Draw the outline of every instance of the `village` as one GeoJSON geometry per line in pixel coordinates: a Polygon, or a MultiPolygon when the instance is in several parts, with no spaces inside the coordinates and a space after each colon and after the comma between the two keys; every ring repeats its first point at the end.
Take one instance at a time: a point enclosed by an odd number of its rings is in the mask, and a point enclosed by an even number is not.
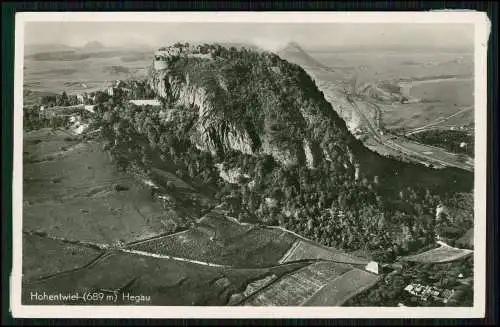
{"type": "Polygon", "coordinates": [[[80,134],[87,125],[83,121],[87,119],[90,115],[95,114],[96,107],[100,97],[113,98],[119,94],[124,96],[128,99],[128,103],[138,106],[161,106],[161,102],[153,97],[143,98],[133,98],[135,94],[133,90],[139,88],[136,81],[125,82],[121,80],[117,80],[109,84],[103,91],[85,92],[67,96],[64,91],[62,97],[69,100],[61,100],[59,106],[56,100],[39,106],[40,116],[49,119],[54,118],[67,119],[72,126],[75,133],[80,134]]]}

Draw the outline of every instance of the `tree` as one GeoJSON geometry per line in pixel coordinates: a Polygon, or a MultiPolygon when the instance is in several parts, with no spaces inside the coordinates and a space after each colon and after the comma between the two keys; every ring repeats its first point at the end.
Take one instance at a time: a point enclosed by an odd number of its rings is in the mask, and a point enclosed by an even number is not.
{"type": "Polygon", "coordinates": [[[40,101],[41,105],[47,106],[48,107],[55,106],[57,101],[57,99],[56,95],[46,95],[48,96],[43,96],[40,101]]]}
{"type": "Polygon", "coordinates": [[[95,104],[101,104],[107,102],[108,98],[109,100],[109,95],[106,93],[101,91],[97,91],[95,95],[95,104]]]}

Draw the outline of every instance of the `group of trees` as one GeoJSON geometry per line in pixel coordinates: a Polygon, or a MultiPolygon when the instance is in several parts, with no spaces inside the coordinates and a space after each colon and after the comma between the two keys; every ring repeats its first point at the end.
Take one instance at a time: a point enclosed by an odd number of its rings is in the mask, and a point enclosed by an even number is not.
{"type": "Polygon", "coordinates": [[[53,115],[41,113],[38,106],[26,106],[23,110],[23,130],[27,131],[36,130],[42,128],[63,128],[69,126],[70,122],[68,116],[53,115]]]}
{"type": "Polygon", "coordinates": [[[23,110],[23,130],[28,131],[39,129],[48,126],[50,123],[48,119],[44,116],[41,116],[38,106],[25,106],[23,110]]]}
{"type": "MultiPolygon", "coordinates": [[[[356,181],[349,173],[333,163],[320,165],[313,170],[298,166],[285,168],[272,160],[270,156],[261,156],[254,159],[254,168],[247,169],[253,179],[251,183],[244,181],[238,185],[228,186],[221,189],[218,196],[228,204],[232,215],[242,220],[259,221],[265,224],[282,226],[325,245],[349,250],[366,249],[373,253],[377,259],[390,261],[399,255],[403,255],[435,240],[435,224],[434,211],[439,201],[439,197],[423,190],[408,188],[394,196],[384,193],[376,179],[369,182],[366,178],[356,181]]],[[[249,159],[241,155],[240,162],[233,165],[241,167],[248,166],[249,159]]]]}
{"type": "Polygon", "coordinates": [[[172,123],[160,118],[161,108],[149,106],[139,107],[132,104],[125,104],[121,106],[109,107],[114,101],[108,100],[98,106],[101,108],[98,126],[102,128],[102,134],[121,169],[126,169],[133,165],[141,167],[145,173],[151,173],[153,166],[176,174],[182,178],[188,178],[201,185],[216,185],[219,180],[217,170],[213,163],[211,154],[198,150],[190,141],[184,138],[185,129],[189,129],[196,115],[196,111],[182,106],[170,110],[179,110],[184,117],[172,123]]]}
{"type": "Polygon", "coordinates": [[[441,147],[451,152],[462,154],[465,154],[472,157],[474,156],[474,134],[469,132],[457,130],[430,130],[414,134],[410,138],[418,142],[435,146],[441,147]],[[461,147],[461,143],[465,143],[465,146],[461,147]]]}
{"type": "Polygon", "coordinates": [[[49,95],[43,96],[40,101],[40,104],[47,107],[60,106],[67,106],[78,105],[79,101],[76,95],[68,95],[64,90],[61,94],[49,95]]]}

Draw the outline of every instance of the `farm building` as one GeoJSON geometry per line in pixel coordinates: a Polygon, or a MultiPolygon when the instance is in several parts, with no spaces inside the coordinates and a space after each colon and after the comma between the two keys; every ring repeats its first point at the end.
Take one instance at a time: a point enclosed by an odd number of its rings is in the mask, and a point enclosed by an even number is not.
{"type": "Polygon", "coordinates": [[[139,106],[148,106],[146,105],[155,106],[161,106],[161,102],[159,100],[155,99],[138,99],[134,100],[130,100],[129,102],[132,104],[139,106]]]}

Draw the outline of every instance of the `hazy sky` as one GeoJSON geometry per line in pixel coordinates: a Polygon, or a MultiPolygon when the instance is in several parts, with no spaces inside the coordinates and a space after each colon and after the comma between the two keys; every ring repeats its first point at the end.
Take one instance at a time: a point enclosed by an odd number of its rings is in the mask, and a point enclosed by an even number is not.
{"type": "Polygon", "coordinates": [[[157,23],[135,22],[131,23],[117,22],[112,23],[98,22],[28,22],[25,28],[25,44],[53,43],[60,43],[75,46],[79,46],[91,41],[98,41],[108,46],[119,46],[129,44],[142,44],[154,46],[167,45],[175,41],[208,42],[250,42],[269,50],[275,50],[290,41],[295,41],[307,48],[313,48],[325,46],[421,45],[449,47],[464,46],[472,46],[474,39],[474,24],[451,24],[395,23],[391,24],[363,23],[332,23],[328,24],[322,23],[205,23],[157,23]]]}

